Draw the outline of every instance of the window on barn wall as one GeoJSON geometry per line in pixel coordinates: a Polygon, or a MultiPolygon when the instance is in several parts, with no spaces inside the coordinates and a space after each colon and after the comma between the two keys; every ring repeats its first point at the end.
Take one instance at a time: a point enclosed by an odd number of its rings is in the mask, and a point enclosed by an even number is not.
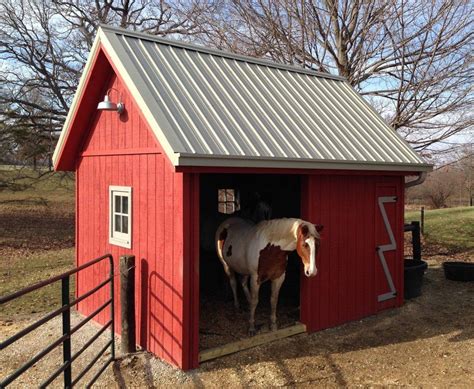
{"type": "Polygon", "coordinates": [[[234,189],[218,189],[218,212],[225,214],[232,214],[240,209],[239,192],[234,189]]]}
{"type": "Polygon", "coordinates": [[[109,186],[110,212],[110,220],[109,224],[110,228],[109,239],[109,243],[123,247],[131,248],[131,242],[132,216],[131,212],[132,208],[132,187],[113,186],[109,186]]]}

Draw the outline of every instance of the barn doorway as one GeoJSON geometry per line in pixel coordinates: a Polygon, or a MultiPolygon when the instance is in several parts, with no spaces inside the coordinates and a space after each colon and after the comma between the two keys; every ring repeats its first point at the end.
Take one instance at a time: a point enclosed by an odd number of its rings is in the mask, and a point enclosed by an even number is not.
{"type": "MultiPolygon", "coordinates": [[[[200,183],[200,297],[199,350],[206,350],[248,338],[248,305],[240,285],[238,286],[241,311],[235,311],[229,281],[216,254],[214,244],[215,231],[220,223],[231,216],[239,216],[256,220],[266,218],[261,208],[256,205],[263,203],[269,206],[272,218],[301,217],[301,179],[299,175],[268,174],[200,174],[200,183]]],[[[280,292],[277,312],[279,328],[289,327],[300,321],[300,283],[301,267],[299,258],[295,252],[289,256],[286,278],[280,292]]],[[[260,298],[256,313],[256,321],[257,333],[269,333],[270,299],[270,282],[265,282],[260,289],[260,298]]]]}

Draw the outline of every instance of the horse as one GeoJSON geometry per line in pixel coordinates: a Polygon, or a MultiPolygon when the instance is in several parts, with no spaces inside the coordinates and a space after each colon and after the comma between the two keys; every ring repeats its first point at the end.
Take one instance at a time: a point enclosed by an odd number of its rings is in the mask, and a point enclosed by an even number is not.
{"type": "Polygon", "coordinates": [[[262,195],[258,192],[254,192],[251,197],[247,206],[241,211],[235,215],[245,219],[249,219],[255,223],[265,220],[270,220],[272,217],[272,209],[269,203],[265,201],[262,195]]]}
{"type": "Polygon", "coordinates": [[[300,219],[288,218],[265,220],[255,224],[250,221],[237,217],[231,217],[220,224],[215,234],[215,241],[217,254],[229,279],[233,294],[235,309],[240,309],[237,293],[236,273],[242,275],[241,284],[246,298],[250,306],[249,335],[255,335],[255,312],[258,302],[260,285],[267,281],[271,281],[271,314],[270,319],[272,332],[277,330],[276,310],[279,292],[285,278],[288,255],[292,251],[296,250],[303,263],[305,276],[314,277],[317,273],[316,258],[320,245],[320,232],[322,227],[300,219]],[[250,291],[247,285],[250,279],[250,291]]]}

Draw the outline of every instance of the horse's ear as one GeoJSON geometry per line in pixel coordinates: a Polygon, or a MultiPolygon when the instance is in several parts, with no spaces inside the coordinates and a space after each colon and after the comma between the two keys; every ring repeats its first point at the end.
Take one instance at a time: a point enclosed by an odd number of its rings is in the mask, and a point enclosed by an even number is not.
{"type": "Polygon", "coordinates": [[[297,231],[298,238],[301,237],[307,237],[309,232],[309,230],[308,226],[304,224],[300,224],[297,231]]]}
{"type": "Polygon", "coordinates": [[[316,224],[315,226],[316,230],[318,233],[322,231],[324,227],[324,226],[320,224],[316,224]]]}

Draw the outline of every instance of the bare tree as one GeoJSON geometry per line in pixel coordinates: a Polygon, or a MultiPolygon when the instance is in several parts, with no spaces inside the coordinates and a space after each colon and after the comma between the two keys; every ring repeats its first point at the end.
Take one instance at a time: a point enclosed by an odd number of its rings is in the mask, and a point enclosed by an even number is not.
{"type": "Polygon", "coordinates": [[[469,206],[474,206],[474,143],[467,143],[461,147],[459,158],[456,164],[462,175],[464,188],[465,188],[467,193],[469,206]]]}
{"type": "Polygon", "coordinates": [[[52,0],[53,3],[60,14],[68,24],[68,29],[81,36],[87,42],[87,48],[91,47],[99,24],[115,25],[123,28],[140,31],[163,36],[171,35],[183,37],[199,34],[205,31],[202,16],[212,12],[215,6],[213,2],[200,0],[192,1],[136,0],[110,0],[101,2],[84,0],[52,0]]]}
{"type": "Polygon", "coordinates": [[[0,79],[0,132],[0,139],[8,139],[14,153],[19,146],[14,137],[41,144],[50,139],[46,154],[50,153],[65,117],[99,24],[106,23],[134,30],[198,41],[221,48],[342,75],[374,104],[392,125],[418,149],[429,152],[435,144],[472,126],[473,36],[473,3],[466,0],[420,0],[416,2],[403,0],[169,0],[1,0],[0,5],[0,55],[2,59],[0,79]],[[17,135],[28,130],[37,137],[17,135]]]}
{"type": "Polygon", "coordinates": [[[424,197],[428,200],[433,208],[446,208],[448,205],[448,201],[454,194],[458,185],[458,179],[457,172],[450,167],[446,167],[435,171],[429,175],[424,185],[423,190],[424,197]]]}
{"type": "Polygon", "coordinates": [[[246,54],[271,58],[275,60],[344,76],[354,87],[374,104],[392,126],[411,142],[416,149],[429,152],[435,144],[473,126],[473,93],[473,3],[469,1],[451,0],[421,0],[417,1],[399,0],[232,0],[222,2],[222,11],[213,16],[207,36],[207,42],[219,47],[246,54]]]}
{"type": "Polygon", "coordinates": [[[59,32],[57,28],[51,25],[50,21],[57,17],[57,12],[47,6],[46,2],[25,1],[21,2],[5,1],[0,6],[0,55],[4,61],[0,78],[0,101],[2,108],[1,114],[4,125],[0,137],[8,139],[11,146],[11,152],[23,153],[24,160],[37,161],[50,147],[45,146],[52,134],[60,129],[68,109],[68,101],[71,97],[76,85],[71,79],[79,76],[79,69],[73,54],[57,40],[53,39],[59,32]]]}
{"type": "Polygon", "coordinates": [[[189,37],[203,32],[204,24],[200,16],[212,11],[214,3],[206,1],[116,0],[99,1],[77,0],[1,0],[0,5],[0,56],[2,60],[0,79],[0,138],[3,148],[8,148],[7,154],[15,154],[30,162],[50,159],[59,132],[63,124],[98,27],[102,22],[134,30],[142,30],[153,34],[189,37]]]}

